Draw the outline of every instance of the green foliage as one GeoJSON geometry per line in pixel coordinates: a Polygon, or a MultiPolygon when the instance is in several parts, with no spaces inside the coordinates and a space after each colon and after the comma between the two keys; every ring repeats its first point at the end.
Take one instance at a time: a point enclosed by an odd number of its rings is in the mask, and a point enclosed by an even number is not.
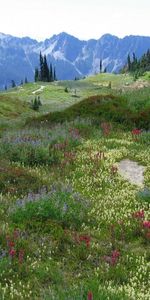
{"type": "Polygon", "coordinates": [[[64,90],[67,94],[69,92],[67,87],[66,86],[64,90]]]}
{"type": "Polygon", "coordinates": [[[39,109],[42,104],[40,100],[40,98],[38,95],[38,99],[36,96],[35,99],[31,102],[31,106],[33,110],[38,111],[39,111],[39,109]]]}
{"type": "Polygon", "coordinates": [[[20,167],[18,167],[12,166],[7,163],[0,161],[0,191],[3,193],[19,194],[23,194],[27,193],[28,189],[28,184],[30,181],[30,188],[32,191],[36,191],[40,188],[43,183],[42,184],[42,180],[39,180],[36,176],[32,175],[27,171],[24,169],[20,167]]]}
{"type": "Polygon", "coordinates": [[[15,213],[12,216],[13,222],[18,223],[27,222],[32,219],[37,220],[41,222],[45,222],[50,219],[62,224],[63,228],[67,228],[78,229],[80,228],[83,222],[87,223],[87,209],[86,204],[82,200],[78,201],[72,197],[72,195],[67,192],[57,191],[50,196],[45,196],[46,199],[42,198],[35,202],[28,203],[22,208],[17,209],[15,213]]]}
{"type": "Polygon", "coordinates": [[[138,199],[142,202],[143,201],[148,203],[149,205],[150,203],[150,188],[146,187],[142,190],[140,191],[139,191],[137,195],[138,199]]]}
{"type": "Polygon", "coordinates": [[[144,109],[143,108],[136,112],[131,109],[126,98],[121,96],[116,96],[109,94],[111,95],[100,95],[94,96],[84,100],[79,103],[75,104],[71,107],[62,112],[55,112],[40,118],[33,120],[32,123],[44,122],[45,119],[51,123],[56,122],[65,122],[66,120],[71,121],[78,117],[80,118],[83,117],[83,118],[87,117],[94,118],[98,121],[103,120],[115,122],[119,123],[129,127],[137,126],[143,128],[149,128],[150,124],[149,114],[150,112],[150,107],[144,109]]]}

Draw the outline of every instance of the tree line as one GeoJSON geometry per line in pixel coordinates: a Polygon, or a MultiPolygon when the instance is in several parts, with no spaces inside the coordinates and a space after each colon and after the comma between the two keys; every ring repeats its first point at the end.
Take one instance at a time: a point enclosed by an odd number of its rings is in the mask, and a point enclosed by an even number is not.
{"type": "Polygon", "coordinates": [[[52,62],[48,67],[47,59],[46,55],[43,56],[40,51],[39,61],[40,65],[40,67],[39,68],[35,68],[35,74],[34,78],[35,82],[39,81],[48,82],[52,82],[57,80],[56,75],[56,71],[55,67],[52,66],[52,62]]]}
{"type": "Polygon", "coordinates": [[[150,71],[150,49],[148,49],[148,50],[145,54],[144,53],[140,59],[139,60],[136,56],[134,52],[132,56],[132,58],[129,54],[127,58],[127,63],[123,69],[122,72],[128,72],[132,73],[137,77],[142,76],[145,72],[150,71]]]}

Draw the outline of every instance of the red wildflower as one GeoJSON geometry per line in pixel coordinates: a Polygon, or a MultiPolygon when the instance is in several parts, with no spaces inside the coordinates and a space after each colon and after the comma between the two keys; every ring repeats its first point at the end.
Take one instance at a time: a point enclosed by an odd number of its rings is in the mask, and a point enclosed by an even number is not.
{"type": "Polygon", "coordinates": [[[85,235],[81,235],[79,238],[80,243],[81,242],[84,241],[85,242],[87,247],[91,246],[90,245],[91,238],[89,236],[85,235]]]}
{"type": "Polygon", "coordinates": [[[120,252],[118,250],[114,250],[112,253],[112,257],[115,258],[119,258],[120,256],[120,252]]]}
{"type": "Polygon", "coordinates": [[[117,262],[120,256],[120,252],[118,250],[114,250],[111,255],[112,256],[104,256],[104,260],[108,263],[112,265],[115,265],[117,262]]]}
{"type": "Polygon", "coordinates": [[[93,300],[93,293],[90,291],[89,291],[87,296],[87,300],[93,300]]]}
{"type": "Polygon", "coordinates": [[[144,218],[144,210],[139,210],[141,211],[138,211],[134,213],[133,212],[133,217],[138,218],[144,218]]]}
{"type": "Polygon", "coordinates": [[[111,264],[114,265],[116,264],[120,256],[120,252],[118,250],[114,250],[112,253],[111,258],[111,264]]]}
{"type": "Polygon", "coordinates": [[[8,247],[11,248],[15,246],[15,243],[12,241],[8,241],[8,247]]]}
{"type": "Polygon", "coordinates": [[[150,221],[143,221],[143,226],[146,228],[150,228],[150,221]]]}
{"type": "Polygon", "coordinates": [[[15,255],[16,254],[16,250],[13,248],[11,248],[9,252],[9,255],[13,258],[15,255]]]}
{"type": "Polygon", "coordinates": [[[133,129],[132,131],[132,135],[140,135],[142,131],[139,129],[133,129]]]}

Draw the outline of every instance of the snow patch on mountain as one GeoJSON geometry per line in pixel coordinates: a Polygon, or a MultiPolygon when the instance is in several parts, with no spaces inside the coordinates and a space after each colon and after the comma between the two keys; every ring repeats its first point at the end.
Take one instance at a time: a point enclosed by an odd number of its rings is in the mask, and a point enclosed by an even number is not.
{"type": "Polygon", "coordinates": [[[45,55],[51,55],[54,49],[57,44],[57,41],[53,42],[55,43],[49,44],[51,45],[47,48],[42,50],[42,53],[45,55]]]}

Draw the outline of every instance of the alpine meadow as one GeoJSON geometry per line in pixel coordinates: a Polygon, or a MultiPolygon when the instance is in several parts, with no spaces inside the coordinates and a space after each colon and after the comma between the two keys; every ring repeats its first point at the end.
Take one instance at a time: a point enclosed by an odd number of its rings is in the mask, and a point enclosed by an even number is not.
{"type": "MultiPolygon", "coordinates": [[[[150,37],[133,35],[122,38],[107,34],[98,39],[80,40],[64,32],[42,42],[27,38],[17,38],[12,35],[0,34],[0,300],[150,300],[150,295],[150,93],[150,37]]],[[[49,20],[45,19],[45,24],[52,24],[53,17],[49,20]]],[[[73,19],[68,25],[73,33],[73,19]]],[[[65,17],[68,23],[66,12],[62,27],[65,31],[65,17]]],[[[106,24],[102,15],[99,24],[106,24]]],[[[64,7],[69,6],[68,1],[63,0],[64,7]]],[[[39,34],[43,27],[41,16],[39,34]]],[[[81,7],[78,1],[72,8],[81,7]]],[[[96,9],[97,0],[93,0],[93,5],[96,9]]],[[[36,9],[41,8],[39,0],[36,9]]],[[[92,6],[88,0],[87,9],[92,6]]],[[[55,4],[50,7],[52,13],[55,4]]],[[[16,18],[18,12],[20,8],[16,8],[16,18]]]]}

